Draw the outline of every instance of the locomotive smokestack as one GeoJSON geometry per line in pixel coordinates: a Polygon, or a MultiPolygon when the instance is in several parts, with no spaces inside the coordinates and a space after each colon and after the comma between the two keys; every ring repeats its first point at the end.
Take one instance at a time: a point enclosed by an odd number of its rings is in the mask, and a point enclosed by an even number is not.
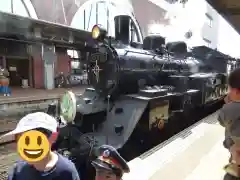
{"type": "Polygon", "coordinates": [[[130,27],[131,17],[126,15],[119,15],[121,16],[117,16],[114,18],[115,24],[115,36],[116,40],[120,40],[121,41],[125,44],[129,44],[130,40],[130,27]]]}

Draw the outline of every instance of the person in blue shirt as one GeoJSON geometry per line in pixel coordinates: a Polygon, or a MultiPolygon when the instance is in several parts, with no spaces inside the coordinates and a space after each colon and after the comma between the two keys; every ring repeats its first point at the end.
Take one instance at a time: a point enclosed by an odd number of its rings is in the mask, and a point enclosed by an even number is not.
{"type": "MultiPolygon", "coordinates": [[[[50,150],[46,157],[39,161],[35,162],[27,162],[23,160],[17,162],[8,176],[8,180],[80,180],[79,175],[74,164],[68,159],[57,153],[50,150]]],[[[25,132],[32,130],[37,130],[44,134],[48,139],[50,146],[55,142],[57,138],[57,134],[58,124],[56,120],[51,116],[45,113],[41,112],[32,113],[27,115],[21,119],[17,125],[16,129],[8,133],[0,138],[5,138],[11,136],[15,137],[16,141],[18,140],[21,135],[25,132]]]]}

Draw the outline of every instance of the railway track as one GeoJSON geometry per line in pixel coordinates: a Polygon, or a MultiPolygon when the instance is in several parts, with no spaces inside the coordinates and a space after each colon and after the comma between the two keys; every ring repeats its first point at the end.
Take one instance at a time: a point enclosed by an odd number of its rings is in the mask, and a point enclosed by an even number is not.
{"type": "Polygon", "coordinates": [[[13,143],[7,143],[9,144],[0,145],[0,180],[5,180],[7,179],[7,175],[10,169],[14,164],[17,160],[19,160],[18,154],[16,152],[15,148],[13,147],[13,143]]]}
{"type": "MultiPolygon", "coordinates": [[[[6,180],[7,178],[7,173],[8,173],[10,169],[19,158],[15,148],[16,144],[14,143],[13,139],[7,139],[9,140],[1,141],[0,139],[0,180],[6,180]]],[[[222,106],[218,104],[206,110],[206,112],[198,114],[195,118],[193,122],[185,127],[183,127],[179,128],[177,132],[168,134],[168,135],[164,137],[165,138],[160,140],[156,143],[151,145],[152,146],[146,147],[144,148],[144,152],[143,151],[139,152],[132,152],[134,149],[138,149],[142,146],[140,145],[134,145],[134,147],[130,147],[131,150],[131,155],[127,154],[129,153],[129,147],[127,147],[127,153],[125,150],[122,155],[129,161],[134,158],[141,155],[143,153],[147,151],[152,148],[158,144],[171,137],[175,134],[190,126],[204,117],[205,117],[212,113],[221,107],[222,106]]],[[[17,122],[19,118],[17,117],[12,117],[12,118],[0,120],[0,125],[1,129],[0,131],[0,135],[4,134],[9,131],[16,127],[17,122]]]]}
{"type": "MultiPolygon", "coordinates": [[[[10,169],[19,158],[17,152],[16,154],[16,150],[15,145],[13,139],[7,139],[3,140],[0,140],[0,180],[6,180],[8,172],[10,169]]],[[[6,118],[0,118],[0,128],[1,126],[0,132],[0,136],[10,131],[15,128],[18,121],[19,117],[10,117],[6,118]]]]}

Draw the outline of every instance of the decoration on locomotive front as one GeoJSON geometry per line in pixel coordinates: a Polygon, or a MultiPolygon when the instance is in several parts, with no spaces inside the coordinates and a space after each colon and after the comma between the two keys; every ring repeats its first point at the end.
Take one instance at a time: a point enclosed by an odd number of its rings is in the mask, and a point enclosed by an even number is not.
{"type": "Polygon", "coordinates": [[[76,107],[77,107],[75,94],[74,93],[70,91],[66,91],[64,95],[62,97],[60,101],[60,114],[66,122],[73,122],[74,118],[75,120],[76,112],[76,107]]]}
{"type": "Polygon", "coordinates": [[[97,47],[94,52],[91,52],[89,56],[88,63],[88,76],[90,83],[95,89],[98,93],[104,96],[108,95],[108,94],[116,88],[118,81],[118,71],[119,66],[118,59],[114,50],[111,46],[111,44],[106,43],[105,40],[107,33],[100,25],[95,25],[92,30],[92,38],[96,40],[97,40],[97,47]]]}
{"type": "Polygon", "coordinates": [[[95,61],[96,63],[93,69],[92,70],[96,78],[96,81],[98,84],[99,80],[99,72],[104,69],[100,69],[98,65],[98,61],[97,60],[95,61]]]}
{"type": "Polygon", "coordinates": [[[150,130],[154,128],[158,128],[160,130],[164,128],[165,123],[167,123],[169,114],[169,102],[168,100],[164,100],[159,102],[154,102],[150,103],[149,122],[149,130],[150,130]]]}

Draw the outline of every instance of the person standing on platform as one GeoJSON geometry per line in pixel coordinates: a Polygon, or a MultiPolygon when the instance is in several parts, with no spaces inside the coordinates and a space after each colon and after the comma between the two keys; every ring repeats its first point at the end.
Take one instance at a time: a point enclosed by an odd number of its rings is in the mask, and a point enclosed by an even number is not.
{"type": "Polygon", "coordinates": [[[111,146],[107,145],[103,145],[98,148],[98,156],[96,160],[92,161],[92,164],[96,170],[96,173],[95,180],[121,180],[122,177],[124,173],[129,173],[130,171],[129,167],[126,162],[117,151],[116,149],[111,146]]]}
{"type": "Polygon", "coordinates": [[[51,150],[52,144],[56,141],[58,133],[58,124],[55,118],[45,113],[41,112],[35,112],[37,113],[32,113],[25,116],[18,122],[16,129],[0,137],[0,139],[7,138],[15,138],[17,145],[18,152],[21,157],[22,161],[17,162],[13,168],[13,170],[9,173],[8,180],[73,180],[80,180],[79,175],[74,164],[70,160],[55,152],[51,150]]]}
{"type": "Polygon", "coordinates": [[[1,68],[0,71],[1,71],[0,73],[1,89],[2,92],[4,96],[10,96],[10,95],[11,91],[10,93],[9,82],[9,77],[8,79],[9,74],[8,70],[4,68],[1,68]]]}
{"type": "Polygon", "coordinates": [[[223,146],[229,150],[230,154],[229,164],[224,167],[224,168],[228,175],[230,175],[236,177],[240,177],[240,68],[237,68],[231,72],[228,78],[228,85],[229,91],[226,98],[225,99],[225,104],[220,111],[218,116],[218,120],[221,126],[222,125],[225,129],[225,138],[223,142],[223,146]]]}

